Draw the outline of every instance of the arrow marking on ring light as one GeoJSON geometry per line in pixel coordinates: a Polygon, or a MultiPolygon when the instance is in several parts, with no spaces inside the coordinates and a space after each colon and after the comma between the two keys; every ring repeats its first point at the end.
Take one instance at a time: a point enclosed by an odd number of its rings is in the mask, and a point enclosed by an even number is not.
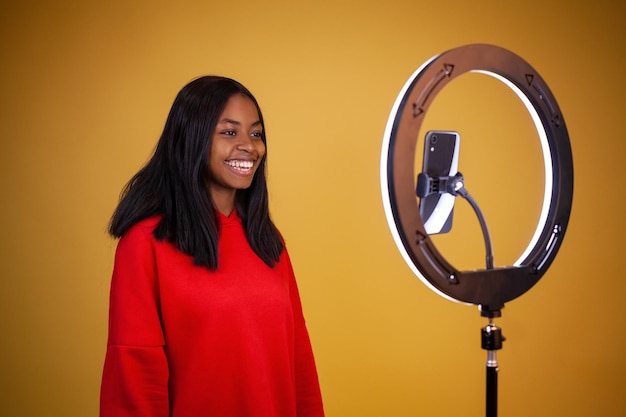
{"type": "Polygon", "coordinates": [[[421,115],[424,111],[424,107],[430,96],[436,87],[446,78],[450,78],[454,69],[454,64],[448,64],[444,63],[443,66],[426,85],[420,94],[417,100],[413,104],[413,117],[415,118],[421,115]]]}
{"type": "Polygon", "coordinates": [[[541,86],[534,82],[534,75],[530,74],[526,74],[525,77],[528,83],[529,87],[533,87],[539,95],[539,99],[544,102],[547,108],[550,113],[552,123],[557,127],[561,126],[560,125],[560,115],[555,111],[554,106],[550,100],[549,100],[541,86]]]}

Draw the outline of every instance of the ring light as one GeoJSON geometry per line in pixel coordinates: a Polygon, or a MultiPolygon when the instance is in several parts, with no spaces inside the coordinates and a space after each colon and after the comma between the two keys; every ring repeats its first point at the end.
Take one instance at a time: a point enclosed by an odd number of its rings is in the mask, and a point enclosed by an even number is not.
{"type": "Polygon", "coordinates": [[[412,271],[430,288],[445,298],[459,302],[480,305],[483,311],[499,313],[504,304],[528,291],[544,274],[554,259],[563,240],[569,218],[573,194],[573,164],[568,132],[557,102],[547,85],[535,70],[521,58],[508,50],[491,45],[475,44],[453,49],[434,57],[422,65],[408,80],[397,97],[388,120],[384,136],[381,159],[381,185],[385,212],[392,234],[400,252],[412,271]],[[511,266],[480,270],[460,271],[448,262],[438,251],[426,231],[418,209],[415,188],[414,158],[421,126],[427,111],[436,96],[450,81],[467,72],[479,72],[496,78],[513,90],[525,105],[535,124],[541,143],[545,168],[545,189],[542,209],[535,232],[519,259],[511,266]]]}

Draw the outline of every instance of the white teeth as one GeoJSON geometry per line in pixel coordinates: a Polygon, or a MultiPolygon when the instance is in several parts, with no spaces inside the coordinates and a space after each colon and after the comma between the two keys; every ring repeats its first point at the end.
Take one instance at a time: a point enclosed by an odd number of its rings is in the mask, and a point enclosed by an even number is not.
{"type": "Polygon", "coordinates": [[[240,160],[229,160],[225,162],[227,163],[226,164],[232,167],[240,169],[250,169],[254,166],[252,161],[240,160]]]}

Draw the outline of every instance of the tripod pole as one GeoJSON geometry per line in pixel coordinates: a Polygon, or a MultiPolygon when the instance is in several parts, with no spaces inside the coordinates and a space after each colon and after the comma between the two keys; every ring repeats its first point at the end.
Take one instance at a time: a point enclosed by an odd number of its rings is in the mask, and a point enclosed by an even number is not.
{"type": "Polygon", "coordinates": [[[498,368],[495,351],[489,351],[486,369],[486,417],[497,417],[497,407],[498,385],[498,368]]]}
{"type": "Polygon", "coordinates": [[[498,383],[498,367],[496,351],[502,348],[502,343],[504,339],[501,333],[501,329],[494,324],[491,317],[487,326],[482,329],[482,348],[488,350],[486,369],[486,417],[497,417],[498,383]]]}

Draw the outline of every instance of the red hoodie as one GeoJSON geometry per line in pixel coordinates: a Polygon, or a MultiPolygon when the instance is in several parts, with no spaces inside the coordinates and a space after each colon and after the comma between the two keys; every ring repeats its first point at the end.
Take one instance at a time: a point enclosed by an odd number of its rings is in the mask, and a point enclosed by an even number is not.
{"type": "Polygon", "coordinates": [[[160,219],[152,218],[136,224],[120,239],[117,249],[111,287],[108,343],[102,379],[100,417],[320,417],[324,415],[317,374],[292,267],[286,249],[277,265],[271,269],[250,249],[239,217],[234,212],[229,218],[220,214],[219,268],[213,272],[204,267],[194,266],[191,257],[176,249],[171,243],[155,239],[152,232],[160,219]]]}

